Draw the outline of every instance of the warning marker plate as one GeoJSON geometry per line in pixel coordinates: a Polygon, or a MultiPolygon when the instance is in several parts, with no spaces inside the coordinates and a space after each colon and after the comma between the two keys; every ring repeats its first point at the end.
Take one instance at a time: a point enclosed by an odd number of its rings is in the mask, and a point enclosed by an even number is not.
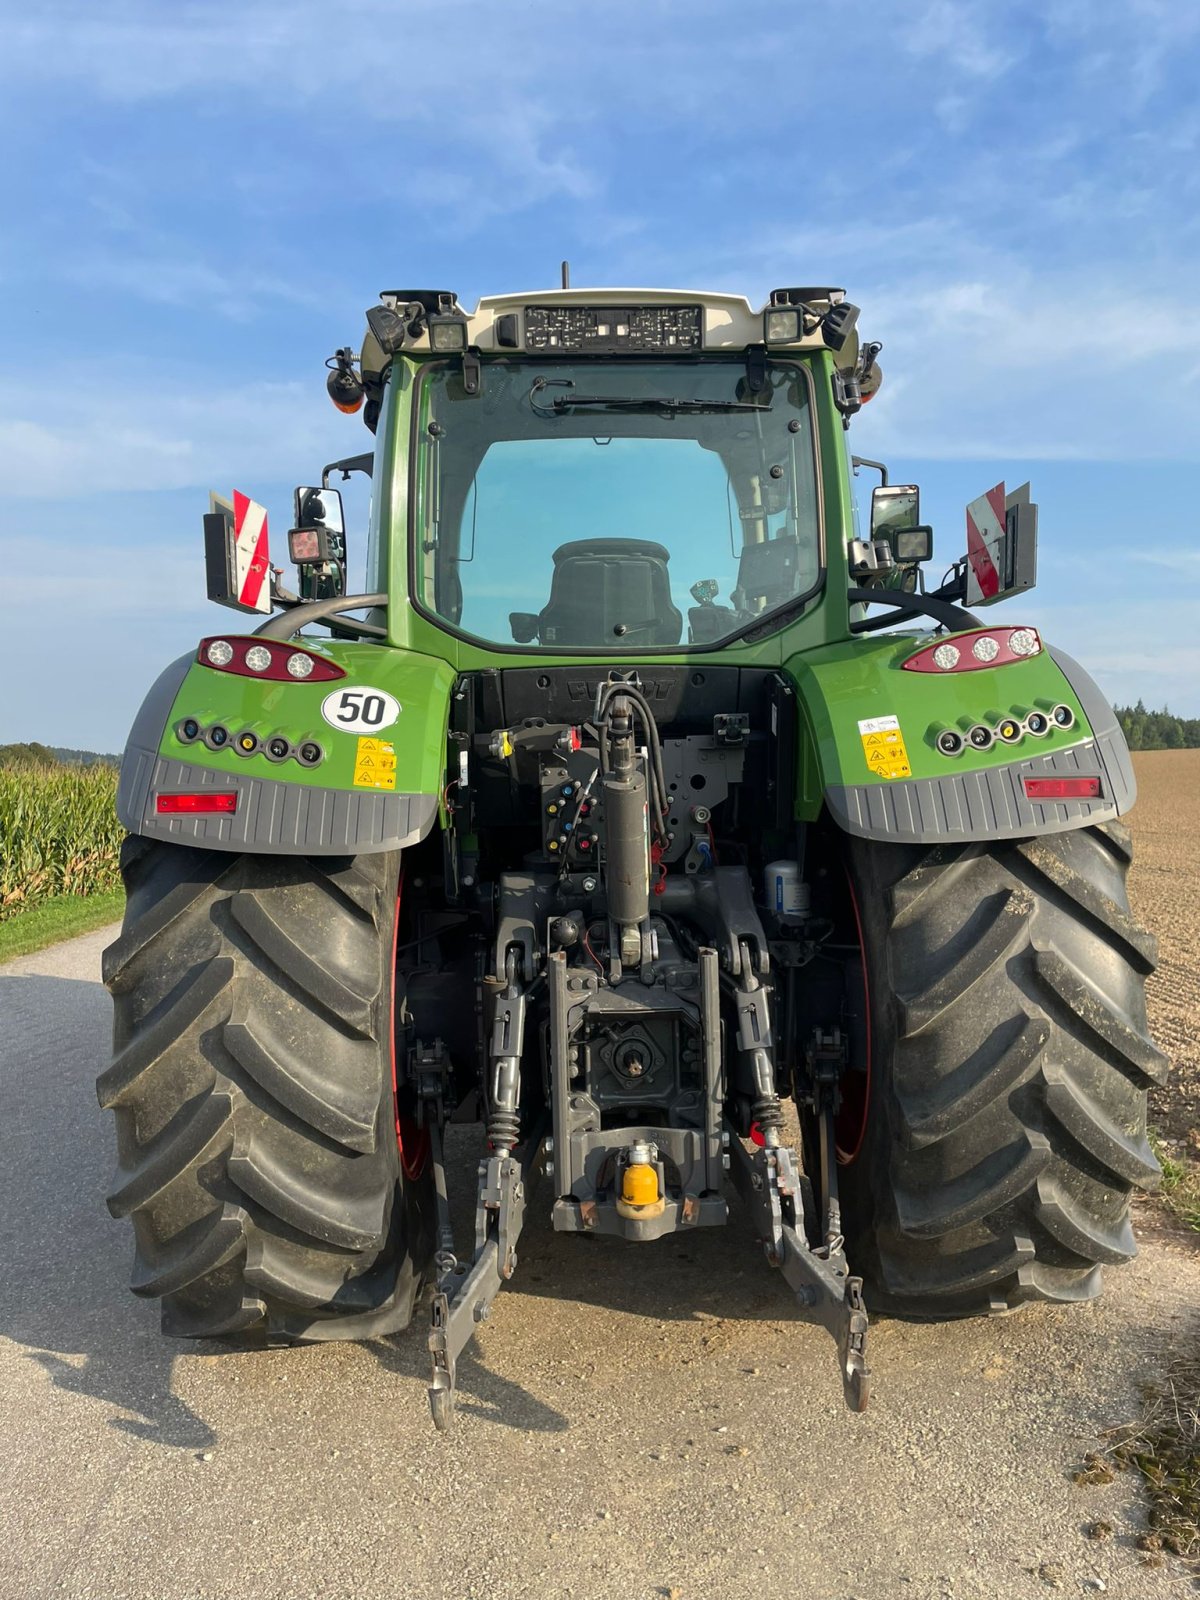
{"type": "Polygon", "coordinates": [[[858,720],[858,728],[868,769],[873,777],[889,780],[912,777],[911,768],[903,735],[899,727],[898,717],[891,715],[858,720]]]}
{"type": "Polygon", "coordinates": [[[357,742],[354,776],[354,785],[394,791],[396,778],[396,759],[393,745],[387,741],[368,737],[360,737],[357,742]]]}

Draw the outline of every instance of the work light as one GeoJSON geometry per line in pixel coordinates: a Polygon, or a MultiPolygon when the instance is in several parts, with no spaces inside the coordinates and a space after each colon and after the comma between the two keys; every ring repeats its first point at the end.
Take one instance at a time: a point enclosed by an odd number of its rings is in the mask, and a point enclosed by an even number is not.
{"type": "Polygon", "coordinates": [[[444,353],[460,352],[466,349],[467,341],[467,322],[464,316],[452,314],[441,314],[428,317],[428,326],[431,350],[444,353]]]}
{"type": "Polygon", "coordinates": [[[797,342],[801,336],[801,313],[799,309],[791,308],[770,307],[764,313],[764,341],[769,344],[797,342]]]}

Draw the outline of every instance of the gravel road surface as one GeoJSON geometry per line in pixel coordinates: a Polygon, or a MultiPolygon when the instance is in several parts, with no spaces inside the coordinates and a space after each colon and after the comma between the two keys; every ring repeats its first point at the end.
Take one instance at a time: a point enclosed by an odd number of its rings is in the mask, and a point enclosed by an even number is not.
{"type": "MultiPolygon", "coordinates": [[[[422,1329],[369,1345],[241,1353],[162,1340],[155,1309],[127,1293],[131,1238],[104,1210],[113,1130],[96,1105],[92,1080],[106,1057],[110,1006],[97,978],[106,931],[0,967],[4,1114],[0,1134],[0,1595],[5,1600],[75,1597],[102,1600],[384,1600],[674,1596],[676,1600],[909,1600],[1103,1593],[1158,1599],[1192,1592],[1178,1567],[1146,1568],[1134,1543],[1145,1517],[1134,1481],[1080,1489],[1069,1475],[1104,1423],[1125,1418],[1200,1301],[1200,1252],[1143,1214],[1140,1259],[1112,1273],[1100,1304],[938,1327],[877,1321],[872,1331],[873,1407],[863,1418],[844,1412],[829,1340],[793,1317],[783,1285],[769,1275],[740,1212],[728,1229],[640,1248],[553,1236],[536,1206],[517,1276],[462,1365],[463,1398],[455,1434],[440,1438],[428,1421],[422,1329]],[[1113,1524],[1113,1538],[1096,1543],[1083,1530],[1096,1519],[1113,1524]]],[[[474,1129],[455,1149],[457,1183],[470,1185],[474,1129]]]]}

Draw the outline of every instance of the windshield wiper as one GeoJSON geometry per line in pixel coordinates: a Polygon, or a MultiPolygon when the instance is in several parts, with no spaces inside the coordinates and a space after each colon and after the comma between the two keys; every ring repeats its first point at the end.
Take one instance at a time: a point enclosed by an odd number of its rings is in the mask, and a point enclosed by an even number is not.
{"type": "Polygon", "coordinates": [[[537,415],[549,417],[577,408],[597,408],[630,412],[647,411],[669,416],[679,413],[713,413],[751,411],[762,412],[770,407],[751,402],[711,400],[693,397],[594,395],[569,393],[556,395],[548,404],[538,398],[548,387],[572,389],[574,380],[537,377],[531,386],[528,397],[531,408],[537,415]]]}
{"type": "Polygon", "coordinates": [[[581,407],[601,407],[631,411],[644,410],[669,414],[677,412],[708,412],[761,411],[769,408],[750,402],[709,400],[693,398],[650,396],[646,397],[585,395],[562,395],[554,398],[549,409],[560,411],[581,407]]]}

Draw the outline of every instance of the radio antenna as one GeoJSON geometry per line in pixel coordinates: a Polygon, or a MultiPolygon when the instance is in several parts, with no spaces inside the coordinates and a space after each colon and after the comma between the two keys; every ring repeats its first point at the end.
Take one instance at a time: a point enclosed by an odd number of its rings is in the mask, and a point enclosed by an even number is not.
{"type": "Polygon", "coordinates": [[[565,290],[570,288],[570,269],[569,262],[564,260],[561,264],[561,287],[565,290]]]}

